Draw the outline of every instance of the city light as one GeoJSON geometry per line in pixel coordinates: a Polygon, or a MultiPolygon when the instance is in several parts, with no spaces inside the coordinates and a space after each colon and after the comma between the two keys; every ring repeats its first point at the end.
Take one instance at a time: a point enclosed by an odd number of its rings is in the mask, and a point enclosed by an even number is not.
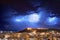
{"type": "Polygon", "coordinates": [[[36,30],[35,30],[31,33],[36,34],[36,30]]]}
{"type": "Polygon", "coordinates": [[[27,28],[27,30],[32,30],[32,28],[27,28]]]}

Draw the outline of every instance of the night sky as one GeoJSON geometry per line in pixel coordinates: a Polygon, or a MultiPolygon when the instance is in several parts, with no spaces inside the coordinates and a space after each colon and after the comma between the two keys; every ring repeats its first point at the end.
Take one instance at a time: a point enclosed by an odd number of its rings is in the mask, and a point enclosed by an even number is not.
{"type": "MultiPolygon", "coordinates": [[[[24,22],[19,23],[13,22],[13,18],[14,20],[17,16],[19,18],[21,16],[25,16],[31,14],[31,12],[34,13],[34,12],[37,13],[40,11],[41,8],[41,10],[45,10],[49,13],[46,14],[51,17],[55,17],[59,18],[58,21],[57,25],[52,26],[48,25],[48,26],[43,23],[39,23],[41,22],[37,23],[39,26],[39,28],[41,24],[43,29],[44,28],[46,27],[49,28],[60,28],[60,0],[0,0],[0,30],[4,30],[9,31],[10,30],[15,31],[19,31],[24,29],[28,27],[26,26],[30,26],[26,24],[29,24],[24,22]],[[51,16],[50,14],[55,14],[51,16]],[[22,25],[25,24],[24,26],[22,25]],[[44,27],[44,25],[45,25],[45,26],[44,27]],[[40,8],[40,9],[39,9],[39,8],[40,8]]],[[[36,26],[32,27],[34,26],[31,27],[34,28],[36,26]]],[[[44,12],[43,16],[45,14],[46,15],[44,12]]],[[[38,27],[37,26],[37,28],[38,28],[38,27]]]]}

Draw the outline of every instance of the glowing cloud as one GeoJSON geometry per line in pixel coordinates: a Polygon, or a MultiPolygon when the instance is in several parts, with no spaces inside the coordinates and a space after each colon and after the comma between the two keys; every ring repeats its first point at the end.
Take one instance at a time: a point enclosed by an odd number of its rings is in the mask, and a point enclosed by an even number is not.
{"type": "Polygon", "coordinates": [[[48,21],[48,24],[53,25],[57,24],[57,18],[55,17],[50,18],[50,16],[47,21],[48,21]]]}
{"type": "Polygon", "coordinates": [[[20,19],[16,19],[17,22],[23,21],[20,19]]]}
{"type": "Polygon", "coordinates": [[[28,20],[30,22],[38,22],[40,17],[39,16],[39,15],[35,13],[36,14],[33,14],[29,15],[28,20]]]}

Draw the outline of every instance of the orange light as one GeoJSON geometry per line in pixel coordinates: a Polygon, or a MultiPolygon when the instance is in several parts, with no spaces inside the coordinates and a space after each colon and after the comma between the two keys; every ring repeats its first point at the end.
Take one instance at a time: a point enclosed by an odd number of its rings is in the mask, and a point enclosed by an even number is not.
{"type": "Polygon", "coordinates": [[[32,30],[32,28],[27,28],[27,30],[32,30]]]}
{"type": "Polygon", "coordinates": [[[41,35],[45,35],[44,31],[42,34],[41,32],[41,35]]]}
{"type": "Polygon", "coordinates": [[[36,30],[31,33],[36,34],[36,30]]]}

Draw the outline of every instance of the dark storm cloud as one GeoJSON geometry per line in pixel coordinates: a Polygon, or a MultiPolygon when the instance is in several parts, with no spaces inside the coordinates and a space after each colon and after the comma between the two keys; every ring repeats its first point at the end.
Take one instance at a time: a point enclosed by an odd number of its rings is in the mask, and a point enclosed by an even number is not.
{"type": "MultiPolygon", "coordinates": [[[[19,11],[26,12],[24,11],[31,10],[36,10],[38,6],[39,7],[44,7],[49,10],[60,16],[60,1],[58,0],[4,0],[0,1],[2,5],[5,4],[3,5],[7,5],[14,9],[14,10],[19,11]]],[[[25,14],[27,13],[23,13],[21,14],[25,14]]]]}
{"type": "MultiPolygon", "coordinates": [[[[56,16],[60,16],[60,0],[2,0],[1,2],[0,0],[1,4],[8,5],[10,5],[10,7],[17,11],[21,11],[24,12],[28,10],[36,10],[38,6],[39,7],[43,7],[55,13],[56,14],[58,15],[56,16]]],[[[26,13],[25,12],[25,14],[26,14],[26,13]]]]}

